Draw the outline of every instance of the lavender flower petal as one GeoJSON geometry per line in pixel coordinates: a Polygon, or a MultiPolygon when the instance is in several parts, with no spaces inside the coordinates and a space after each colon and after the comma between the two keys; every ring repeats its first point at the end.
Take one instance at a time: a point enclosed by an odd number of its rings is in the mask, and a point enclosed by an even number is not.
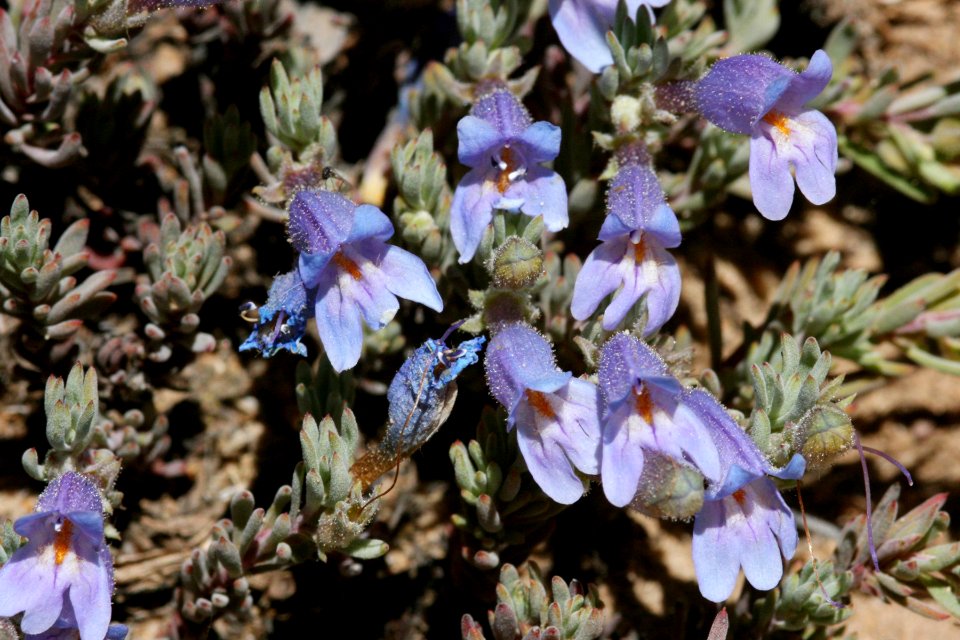
{"type": "Polygon", "coordinates": [[[517,137],[516,141],[527,162],[537,164],[550,161],[557,157],[560,151],[561,141],[561,128],[544,120],[533,123],[517,137]]]}
{"type": "Polygon", "coordinates": [[[791,120],[795,128],[793,136],[794,140],[794,153],[791,161],[795,169],[797,185],[805,197],[813,204],[820,205],[830,201],[836,194],[835,172],[838,159],[838,143],[836,130],[830,121],[819,111],[805,111],[791,120]]]}
{"type": "Polygon", "coordinates": [[[620,264],[626,251],[628,240],[625,236],[618,239],[602,243],[589,254],[577,276],[571,304],[571,313],[574,318],[582,321],[588,319],[596,310],[602,300],[616,290],[622,282],[622,276],[620,272],[620,264]]]}
{"type": "Polygon", "coordinates": [[[772,59],[759,55],[739,55],[717,61],[704,78],[697,82],[694,88],[694,100],[697,110],[712,123],[728,131],[743,134],[750,134],[754,127],[771,109],[788,89],[796,74],[772,59]]]}
{"type": "MultiPolygon", "coordinates": [[[[618,0],[549,0],[549,11],[553,25],[565,49],[575,58],[592,72],[597,73],[604,67],[613,63],[612,55],[606,41],[606,34],[614,24],[618,0]]],[[[640,6],[659,7],[666,5],[671,0],[627,0],[628,16],[632,19],[640,6]]]]}
{"type": "Polygon", "coordinates": [[[792,78],[789,86],[778,101],[778,106],[782,109],[789,112],[797,112],[802,111],[806,104],[821,93],[829,83],[832,77],[832,62],[824,50],[817,50],[811,58],[809,64],[805,70],[792,78]]]}
{"type": "Polygon", "coordinates": [[[501,135],[494,125],[479,117],[472,115],[468,115],[461,119],[457,124],[458,146],[458,158],[461,163],[472,168],[485,168],[489,166],[489,155],[490,149],[496,146],[501,140],[501,135]]]}
{"type": "Polygon", "coordinates": [[[783,500],[772,481],[766,478],[759,478],[731,495],[716,501],[708,500],[696,517],[694,528],[693,555],[699,586],[704,597],[716,602],[724,601],[731,593],[739,567],[743,567],[746,578],[756,589],[767,590],[776,587],[783,575],[782,555],[789,559],[796,552],[797,534],[792,513],[783,500]]]}
{"type": "Polygon", "coordinates": [[[385,243],[394,233],[394,228],[388,217],[379,209],[371,205],[364,204],[356,206],[353,223],[345,243],[350,244],[373,238],[385,243]]]}
{"type": "Polygon", "coordinates": [[[552,350],[548,342],[531,327],[523,324],[513,324],[498,331],[491,341],[486,353],[485,362],[488,384],[494,397],[509,410],[513,409],[521,399],[526,389],[531,389],[544,393],[552,393],[568,382],[571,377],[570,373],[557,370],[552,350]]]}
{"type": "Polygon", "coordinates": [[[502,197],[494,181],[487,177],[493,172],[488,168],[477,168],[467,173],[458,185],[454,193],[450,211],[450,230],[453,241],[459,252],[459,263],[464,264],[472,259],[482,239],[484,230],[492,222],[494,205],[502,197]]]}
{"type": "Polygon", "coordinates": [[[386,244],[386,250],[381,253],[377,262],[385,278],[385,283],[388,289],[396,296],[422,304],[438,312],[443,310],[443,303],[433,279],[422,260],[417,256],[401,248],[386,244]]]}
{"type": "Polygon", "coordinates": [[[356,365],[361,354],[363,333],[359,309],[352,299],[348,298],[336,284],[335,272],[326,271],[318,284],[318,291],[323,291],[318,296],[315,308],[315,315],[318,332],[328,358],[336,371],[343,371],[356,365]]]}
{"type": "Polygon", "coordinates": [[[289,209],[289,222],[288,231],[294,248],[300,252],[329,255],[348,237],[353,223],[355,204],[340,194],[327,191],[314,191],[306,190],[298,192],[291,202],[289,209]]]}
{"type": "Polygon", "coordinates": [[[780,220],[786,217],[792,204],[795,189],[793,179],[790,173],[788,160],[777,152],[776,142],[761,134],[753,136],[750,143],[749,175],[754,204],[763,216],[771,220],[780,220]]]}
{"type": "MultiPolygon", "coordinates": [[[[601,454],[601,477],[605,496],[612,505],[623,508],[632,501],[637,491],[644,464],[643,441],[637,437],[638,431],[631,428],[630,422],[632,411],[626,402],[604,418],[601,454]]],[[[645,425],[636,425],[642,430],[645,425]]]]}
{"type": "MultiPolygon", "coordinates": [[[[562,230],[568,225],[568,198],[564,181],[558,174],[551,170],[538,166],[533,166],[528,169],[524,180],[513,183],[503,194],[504,199],[510,201],[520,201],[519,210],[530,217],[543,216],[544,225],[549,231],[556,232],[562,230]]],[[[503,206],[502,201],[494,206],[507,209],[512,207],[503,206]]]]}

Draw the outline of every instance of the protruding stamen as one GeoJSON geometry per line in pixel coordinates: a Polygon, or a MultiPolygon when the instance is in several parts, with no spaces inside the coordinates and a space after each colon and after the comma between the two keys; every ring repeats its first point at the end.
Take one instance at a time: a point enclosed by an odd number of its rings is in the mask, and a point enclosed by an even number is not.
{"type": "Polygon", "coordinates": [[[890,455],[882,451],[865,445],[861,445],[863,451],[871,453],[880,457],[886,460],[898,468],[908,481],[909,486],[913,486],[914,482],[912,476],[904,465],[890,455]]]}
{"type": "Polygon", "coordinates": [[[858,434],[854,430],[854,442],[859,454],[862,470],[865,488],[866,510],[866,524],[869,550],[874,567],[877,572],[880,572],[880,567],[875,545],[873,534],[872,519],[872,502],[868,470],[863,448],[858,434]]]}

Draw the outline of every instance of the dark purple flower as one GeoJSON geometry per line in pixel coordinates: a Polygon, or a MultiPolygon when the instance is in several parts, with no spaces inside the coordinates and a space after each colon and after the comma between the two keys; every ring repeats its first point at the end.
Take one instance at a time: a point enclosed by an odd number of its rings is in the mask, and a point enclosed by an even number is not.
{"type": "Polygon", "coordinates": [[[104,539],[102,510],[100,494],[93,482],[76,472],[67,472],[51,482],[39,498],[35,513],[16,520],[13,530],[29,539],[0,570],[0,617],[8,617],[24,612],[20,627],[25,634],[31,635],[68,633],[74,627],[82,640],[103,640],[107,634],[111,616],[111,600],[113,588],[113,569],[111,556],[104,539]]]}
{"type": "Polygon", "coordinates": [[[320,338],[332,366],[338,372],[353,367],[358,361],[361,353],[363,334],[362,322],[374,330],[380,330],[392,319],[399,307],[398,296],[419,303],[441,312],[443,304],[431,275],[420,258],[386,242],[394,233],[392,223],[379,209],[371,205],[357,205],[339,193],[324,191],[300,191],[290,205],[289,233],[294,247],[300,252],[299,275],[308,298],[315,299],[314,313],[320,338]]]}
{"type": "Polygon", "coordinates": [[[705,77],[693,85],[693,98],[697,110],[712,123],[731,132],[751,135],[750,182],[755,204],[762,215],[773,220],[783,219],[789,211],[794,195],[792,167],[800,190],[809,201],[819,206],[835,196],[835,173],[838,157],[838,144],[836,130],[830,121],[818,111],[807,108],[806,104],[822,92],[832,77],[832,64],[826,52],[817,50],[804,73],[798,74],[770,59],[759,55],[740,55],[717,61],[705,77]]]}
{"type": "Polygon", "coordinates": [[[646,334],[654,333],[673,315],[679,302],[681,282],[678,264],[666,249],[677,247],[681,240],[679,225],[676,216],[665,200],[664,195],[646,153],[640,160],[623,166],[611,182],[607,194],[607,215],[599,235],[602,244],[589,255],[577,277],[571,307],[571,314],[578,320],[585,320],[591,316],[605,297],[616,292],[603,314],[602,328],[609,331],[616,328],[644,294],[647,313],[646,334]]]}
{"type": "MultiPolygon", "coordinates": [[[[549,0],[549,11],[553,25],[565,49],[575,58],[592,72],[597,73],[604,67],[613,64],[612,54],[606,40],[606,34],[614,25],[618,0],[549,0]]],[[[671,0],[626,0],[628,14],[631,18],[635,16],[640,6],[653,7],[663,7],[671,0]]]]}
{"type": "Polygon", "coordinates": [[[572,377],[571,372],[562,372],[556,366],[550,344],[530,326],[515,323],[502,329],[491,340],[485,359],[488,383],[492,393],[508,412],[507,429],[516,425],[519,448],[533,478],[548,496],[561,504],[570,504],[582,497],[584,486],[575,469],[589,475],[598,473],[598,448],[600,439],[596,387],[592,382],[572,377]]]}
{"type": "Polygon", "coordinates": [[[643,470],[646,451],[655,451],[679,461],[692,463],[707,479],[720,477],[720,462],[716,448],[705,425],[690,405],[680,383],[669,372],[665,364],[653,350],[638,339],[627,334],[617,334],[605,343],[601,352],[598,377],[603,399],[601,476],[606,497],[614,506],[626,506],[634,499],[643,470]]]}
{"type": "Polygon", "coordinates": [[[559,127],[544,121],[534,122],[521,102],[504,87],[497,87],[476,101],[469,114],[459,121],[457,128],[459,142],[458,153],[460,162],[472,168],[456,187],[450,211],[451,236],[460,254],[459,263],[465,263],[471,260],[496,209],[522,213],[531,217],[542,216],[546,228],[553,232],[567,227],[568,219],[566,187],[561,177],[551,170],[539,165],[556,157],[559,152],[561,135],[559,127]]]}

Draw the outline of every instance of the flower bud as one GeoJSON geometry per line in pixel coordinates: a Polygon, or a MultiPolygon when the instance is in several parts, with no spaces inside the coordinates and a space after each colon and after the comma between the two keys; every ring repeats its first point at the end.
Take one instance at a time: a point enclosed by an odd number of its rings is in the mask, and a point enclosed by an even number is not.
{"type": "Polygon", "coordinates": [[[517,236],[511,236],[495,252],[492,271],[494,286],[498,288],[518,290],[532,286],[540,277],[543,272],[543,255],[539,248],[530,242],[517,236]]]}

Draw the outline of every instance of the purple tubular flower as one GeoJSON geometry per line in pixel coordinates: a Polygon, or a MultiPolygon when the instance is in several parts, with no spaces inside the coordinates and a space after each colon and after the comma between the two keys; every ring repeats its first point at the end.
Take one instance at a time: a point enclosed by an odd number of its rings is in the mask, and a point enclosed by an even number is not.
{"type": "Polygon", "coordinates": [[[486,374],[491,392],[508,411],[507,429],[517,426],[519,448],[535,481],[550,498],[562,504],[572,504],[583,495],[584,486],[575,469],[589,475],[598,473],[598,450],[600,439],[596,386],[588,381],[572,377],[571,373],[557,370],[550,344],[530,326],[515,323],[502,329],[491,340],[485,359],[486,374]]]}
{"type": "Polygon", "coordinates": [[[688,404],[707,428],[720,457],[720,475],[708,477],[710,481],[702,509],[695,517],[693,541],[693,555],[698,583],[703,597],[719,603],[731,595],[741,566],[750,585],[758,589],[769,590],[778,585],[783,573],[782,557],[793,557],[797,543],[797,533],[793,515],[767,474],[786,479],[799,479],[805,470],[805,460],[798,454],[782,469],[774,468],[746,433],[742,430],[713,396],[701,389],[688,392],[688,404]]]}
{"type": "Polygon", "coordinates": [[[723,602],[732,593],[741,566],[750,585],[761,590],[768,590],[777,586],[784,572],[781,554],[788,559],[794,555],[798,538],[793,514],[770,479],[762,476],[720,500],[707,500],[695,518],[692,549],[696,574],[701,594],[713,602],[723,602]]]}
{"type": "Polygon", "coordinates": [[[8,617],[24,612],[20,627],[26,635],[57,634],[61,636],[72,628],[77,630],[81,640],[103,640],[107,634],[111,615],[111,600],[113,588],[113,569],[111,556],[104,540],[102,506],[99,492],[93,482],[75,472],[67,472],[51,482],[39,498],[35,513],[16,520],[13,530],[29,539],[0,570],[0,617],[8,617]]]}
{"type": "Polygon", "coordinates": [[[341,194],[327,191],[302,191],[296,195],[290,207],[289,233],[294,247],[300,251],[299,274],[308,296],[315,299],[315,316],[320,338],[333,368],[339,372],[352,367],[358,362],[361,353],[363,333],[361,321],[374,330],[380,330],[392,319],[399,307],[398,296],[422,304],[441,312],[443,304],[431,275],[420,258],[404,250],[386,243],[395,230],[384,213],[372,205],[356,205],[341,194]]]}
{"type": "Polygon", "coordinates": [[[626,506],[634,499],[644,467],[645,451],[655,451],[679,461],[691,463],[707,478],[720,476],[720,460],[708,430],[689,403],[679,382],[669,374],[666,366],[653,350],[638,339],[627,334],[617,334],[604,345],[601,351],[598,377],[603,398],[601,476],[606,497],[614,506],[626,506]]]}
{"type": "Polygon", "coordinates": [[[459,263],[465,263],[471,260],[496,209],[522,213],[531,217],[542,216],[547,229],[556,232],[568,225],[567,196],[565,184],[558,174],[539,165],[556,157],[559,152],[561,135],[559,127],[544,121],[534,122],[520,101],[504,87],[498,87],[475,102],[469,114],[459,121],[457,128],[459,142],[458,153],[460,162],[472,168],[456,187],[451,207],[451,236],[460,254],[459,263]]]}
{"type": "Polygon", "coordinates": [[[806,460],[798,453],[782,468],[773,467],[753,441],[734,420],[714,396],[701,389],[686,391],[686,401],[697,417],[706,427],[720,458],[719,475],[704,474],[710,481],[705,497],[709,500],[724,498],[755,479],[769,475],[786,480],[795,480],[801,478],[805,470],[806,460]]]}
{"type": "Polygon", "coordinates": [[[681,240],[679,225],[675,214],[668,205],[648,158],[623,166],[612,181],[608,190],[607,206],[608,214],[600,230],[599,239],[603,241],[587,258],[577,277],[570,311],[577,320],[588,319],[607,295],[617,292],[604,312],[602,326],[607,331],[615,329],[642,296],[646,295],[647,321],[645,332],[650,334],[658,330],[674,313],[679,303],[681,281],[678,264],[665,249],[677,247],[681,240]]]}
{"type": "MultiPolygon", "coordinates": [[[[576,59],[593,73],[597,73],[604,67],[613,64],[612,54],[606,40],[606,34],[614,25],[618,0],[549,0],[549,11],[553,25],[565,49],[576,59]]],[[[644,6],[648,8],[665,6],[671,0],[626,0],[629,17],[635,16],[640,6],[644,6]]],[[[650,10],[651,22],[654,16],[650,10]]]]}
{"type": "Polygon", "coordinates": [[[784,218],[789,211],[794,195],[792,167],[800,190],[811,203],[821,205],[832,199],[836,190],[834,175],[838,158],[837,133],[831,122],[819,111],[808,109],[805,105],[823,91],[832,77],[832,64],[826,52],[819,50],[814,53],[806,70],[798,74],[770,59],[759,55],[741,55],[717,61],[704,78],[694,84],[693,93],[696,109],[710,122],[731,132],[751,135],[751,150],[749,176],[755,204],[762,215],[775,221],[784,218]]]}

